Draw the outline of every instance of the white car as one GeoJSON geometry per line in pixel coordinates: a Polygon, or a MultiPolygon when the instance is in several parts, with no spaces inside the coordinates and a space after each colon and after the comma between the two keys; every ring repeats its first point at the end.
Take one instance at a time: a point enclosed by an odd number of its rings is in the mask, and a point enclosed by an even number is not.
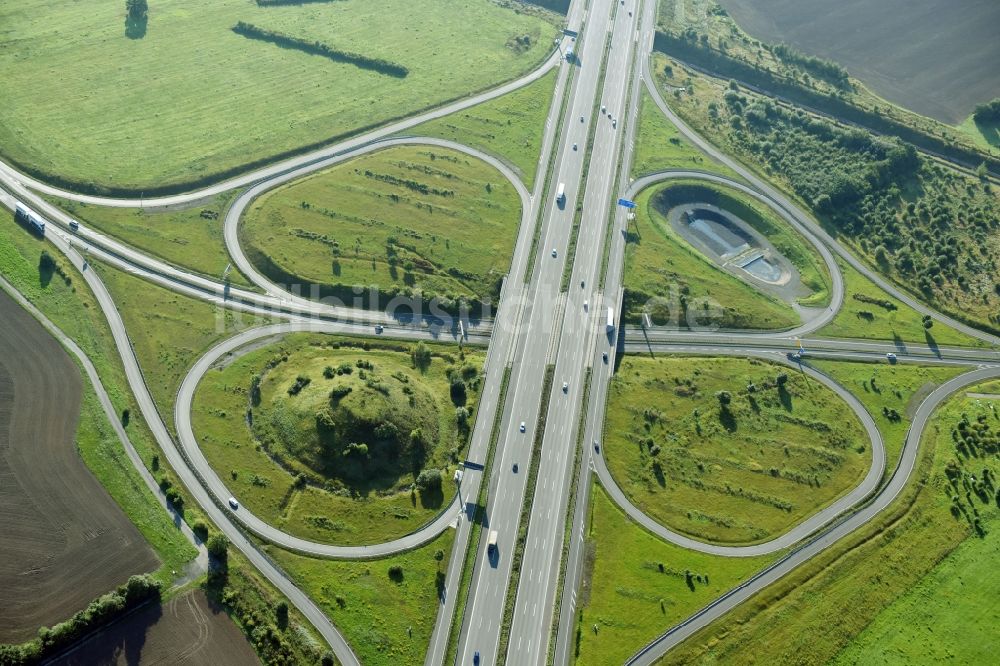
{"type": "Polygon", "coordinates": [[[551,256],[554,258],[557,257],[557,252],[556,248],[553,248],[551,252],[551,256]]]}
{"type": "Polygon", "coordinates": [[[239,504],[237,500],[233,497],[229,497],[228,502],[229,506],[234,510],[238,510],[239,508],[239,504]]]}
{"type": "Polygon", "coordinates": [[[612,124],[613,128],[616,128],[617,126],[617,119],[612,119],[612,124]]]}
{"type": "Polygon", "coordinates": [[[568,392],[568,382],[564,382],[563,385],[563,392],[566,393],[568,392]]]}
{"type": "Polygon", "coordinates": [[[607,113],[607,111],[606,106],[602,105],[601,110],[602,115],[607,113]]]}
{"type": "Polygon", "coordinates": [[[895,353],[886,353],[886,358],[889,363],[894,363],[897,361],[897,357],[895,353]]]}
{"type": "Polygon", "coordinates": [[[589,302],[585,300],[583,304],[583,307],[585,311],[588,310],[589,302]]]}
{"type": "Polygon", "coordinates": [[[521,421],[519,429],[521,433],[525,433],[526,431],[526,426],[525,422],[521,421]]]}
{"type": "Polygon", "coordinates": [[[572,148],[575,152],[578,148],[578,144],[577,143],[573,143],[572,146],[572,148]]]}

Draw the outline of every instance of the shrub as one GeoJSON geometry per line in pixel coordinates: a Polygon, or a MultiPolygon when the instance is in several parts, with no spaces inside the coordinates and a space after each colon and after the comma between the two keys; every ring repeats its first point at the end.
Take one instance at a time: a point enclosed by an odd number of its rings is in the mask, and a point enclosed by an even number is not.
{"type": "Polygon", "coordinates": [[[403,568],[399,565],[391,565],[388,570],[388,574],[390,579],[397,583],[403,581],[403,568]]]}
{"type": "Polygon", "coordinates": [[[192,527],[192,530],[197,537],[203,541],[207,540],[208,534],[208,528],[205,522],[201,520],[197,520],[192,527]]]}
{"type": "Polygon", "coordinates": [[[432,491],[440,491],[442,484],[442,475],[440,469],[426,469],[421,471],[416,480],[416,485],[419,490],[423,492],[432,491]]]}
{"type": "Polygon", "coordinates": [[[283,630],[287,628],[289,619],[289,608],[287,602],[281,599],[275,608],[275,615],[277,624],[279,629],[283,630]]]}
{"type": "Polygon", "coordinates": [[[209,555],[219,561],[225,561],[227,557],[229,542],[227,537],[222,534],[213,534],[208,540],[206,545],[209,555]]]}

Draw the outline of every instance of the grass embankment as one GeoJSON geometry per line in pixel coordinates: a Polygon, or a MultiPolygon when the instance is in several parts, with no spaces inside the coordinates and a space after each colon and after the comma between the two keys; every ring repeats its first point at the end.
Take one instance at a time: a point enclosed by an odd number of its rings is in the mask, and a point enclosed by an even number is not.
{"type": "Polygon", "coordinates": [[[575,660],[578,664],[601,664],[622,663],[643,645],[673,625],[681,621],[772,561],[776,556],[748,558],[725,558],[691,551],[660,540],[633,523],[615,506],[602,487],[595,482],[591,490],[590,514],[585,534],[586,548],[583,579],[578,606],[575,660]]]}
{"type": "Polygon", "coordinates": [[[930,346],[947,345],[974,347],[989,347],[988,343],[960,332],[942,323],[933,322],[931,329],[925,328],[923,316],[915,310],[888,294],[838,257],[837,262],[843,276],[845,293],[843,305],[832,321],[814,334],[818,337],[845,338],[857,338],[890,341],[897,343],[916,343],[930,346]]]}
{"type": "MultiPolygon", "coordinates": [[[[108,326],[93,295],[78,272],[65,260],[57,257],[52,247],[30,235],[15,222],[9,213],[0,214],[0,261],[4,278],[80,346],[94,365],[117,413],[130,409],[131,415],[126,430],[133,445],[149,467],[159,449],[136,407],[108,326]],[[69,279],[69,283],[57,276],[47,281],[41,278],[38,266],[40,252],[47,248],[69,279]]],[[[195,550],[177,529],[132,466],[101,408],[93,389],[88,387],[84,393],[77,444],[84,461],[144,536],[164,563],[156,576],[167,584],[173,579],[171,571],[195,556],[195,550]]],[[[170,479],[169,470],[161,469],[153,472],[170,479]]]]}
{"type": "Polygon", "coordinates": [[[264,9],[241,0],[210,2],[171,0],[153,6],[142,30],[127,37],[120,3],[48,5],[38,0],[0,8],[0,21],[21,44],[30,44],[30,59],[20,49],[0,49],[5,104],[0,113],[0,141],[5,159],[45,178],[80,188],[132,193],[183,190],[311,146],[316,146],[494,85],[536,67],[551,51],[557,27],[548,14],[515,10],[494,2],[385,0],[374,5],[356,0],[264,9]],[[240,21],[367,58],[395,62],[410,70],[403,79],[262,42],[251,42],[231,30],[240,21]],[[108,63],[118,63],[114,76],[108,76],[108,63]],[[35,20],[44,11],[46,22],[35,20]]]}
{"type": "Polygon", "coordinates": [[[604,454],[613,477],[636,506],[665,526],[704,541],[738,544],[768,540],[781,534],[860,483],[872,461],[872,449],[864,430],[849,407],[821,383],[787,367],[753,359],[693,357],[689,358],[628,356],[623,359],[609,392],[604,454]]]}
{"type": "Polygon", "coordinates": [[[1000,122],[994,121],[990,122],[982,121],[978,121],[971,115],[957,127],[959,130],[963,131],[970,136],[978,147],[984,150],[989,150],[996,151],[1000,150],[1000,122]]]}
{"type": "Polygon", "coordinates": [[[875,135],[857,128],[837,125],[831,121],[720,80],[695,74],[664,58],[658,58],[655,71],[660,86],[671,86],[680,80],[691,81],[685,93],[675,95],[671,105],[695,129],[727,153],[734,155],[793,196],[802,206],[813,211],[823,227],[844,246],[890,280],[934,308],[968,324],[995,333],[1000,331],[1000,286],[995,277],[1000,259],[1000,237],[994,221],[1000,216],[1000,195],[992,185],[917,153],[913,146],[895,137],[875,135]]]}
{"type": "Polygon", "coordinates": [[[516,170],[529,188],[533,187],[538,166],[545,123],[552,101],[558,70],[554,70],[531,84],[501,97],[439,119],[422,124],[406,132],[410,135],[439,137],[459,142],[495,155],[502,159],[516,170]]]}
{"type": "Polygon", "coordinates": [[[998,474],[996,401],[965,398],[966,391],[1000,392],[1000,385],[994,383],[962,391],[944,406],[932,420],[922,440],[918,466],[908,487],[880,518],[762,592],[667,655],[662,664],[684,664],[702,661],[749,664],[826,663],[840,655],[844,663],[910,663],[948,658],[964,663],[979,663],[982,647],[990,649],[996,626],[989,609],[996,606],[995,575],[963,585],[977,569],[992,563],[991,555],[996,552],[1000,517],[995,496],[998,474]],[[967,445],[962,453],[955,441],[978,440],[973,453],[967,445]],[[977,516],[985,537],[978,536],[974,525],[977,516]],[[983,468],[991,469],[989,484],[983,482],[983,468]],[[969,424],[961,427],[962,414],[968,415],[969,424]],[[978,479],[973,487],[969,475],[978,479]]]}
{"type": "Polygon", "coordinates": [[[889,364],[885,362],[870,363],[809,359],[808,364],[833,379],[856,396],[872,416],[882,435],[886,451],[886,466],[885,479],[892,475],[899,458],[914,413],[920,402],[939,385],[963,372],[967,371],[969,367],[922,366],[905,363],[889,364]]]}
{"type": "Polygon", "coordinates": [[[404,343],[318,335],[291,335],[276,343],[250,351],[204,377],[196,392],[192,422],[204,455],[237,498],[264,520],[302,538],[342,544],[380,543],[410,533],[431,520],[455,493],[449,468],[463,456],[477,401],[482,356],[441,345],[413,346],[404,343]],[[424,489],[414,489],[422,471],[440,470],[441,478],[424,489]],[[415,367],[411,352],[418,348],[427,350],[427,364],[415,367]]]}
{"type": "Polygon", "coordinates": [[[241,223],[241,233],[248,256],[265,273],[278,281],[320,285],[322,292],[340,296],[350,304],[354,285],[375,285],[384,296],[421,291],[425,298],[496,300],[503,275],[507,272],[521,215],[521,202],[512,184],[490,165],[453,150],[425,146],[405,146],[386,149],[346,162],[264,194],[251,205],[241,223]]]}
{"type": "MultiPolygon", "coordinates": [[[[208,202],[190,208],[147,211],[142,209],[105,207],[54,197],[46,197],[49,201],[81,222],[83,226],[90,227],[145,252],[156,256],[177,266],[220,281],[230,261],[224,242],[222,225],[224,216],[236,193],[231,191],[216,197],[208,202]]],[[[245,277],[235,268],[228,273],[228,280],[235,285],[250,286],[245,277]]]]}
{"type": "Polygon", "coordinates": [[[790,305],[759,291],[747,282],[723,270],[673,231],[667,219],[669,208],[684,203],[713,203],[735,214],[767,237],[799,270],[802,281],[813,293],[802,302],[812,305],[828,302],[830,279],[817,252],[793,231],[747,198],[726,188],[704,185],[690,180],[650,187],[637,197],[636,219],[630,222],[625,263],[625,313],[629,321],[638,323],[647,307],[655,324],[676,322],[687,327],[689,317],[698,325],[717,323],[725,328],[768,329],[791,328],[801,321],[790,305]],[[700,303],[715,303],[721,306],[721,317],[716,322],[700,311],[700,303]]]}
{"type": "Polygon", "coordinates": [[[390,557],[374,560],[352,561],[314,559],[266,546],[265,551],[282,567],[305,593],[318,604],[343,634],[363,664],[421,664],[428,649],[445,583],[446,570],[454,540],[454,531],[448,528],[444,533],[424,546],[390,557]]]}
{"type": "Polygon", "coordinates": [[[739,179],[729,168],[717,163],[683,138],[677,128],[663,114],[647,90],[643,87],[641,93],[641,99],[638,132],[636,140],[635,155],[631,172],[633,178],[668,169],[686,169],[718,173],[739,179]]]}
{"type": "Polygon", "coordinates": [[[173,413],[176,394],[185,375],[198,358],[220,340],[246,328],[271,323],[271,319],[225,309],[210,303],[176,293],[103,264],[94,262],[91,266],[101,277],[114,299],[127,331],[148,389],[168,430],[174,431],[173,413]]]}

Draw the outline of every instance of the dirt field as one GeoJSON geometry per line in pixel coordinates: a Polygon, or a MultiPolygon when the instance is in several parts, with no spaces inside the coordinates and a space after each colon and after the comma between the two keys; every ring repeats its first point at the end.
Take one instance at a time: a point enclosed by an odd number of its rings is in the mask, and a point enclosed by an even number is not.
{"type": "Polygon", "coordinates": [[[202,590],[194,590],[174,598],[163,605],[151,605],[143,608],[99,634],[70,653],[52,662],[54,666],[140,666],[156,664],[209,664],[213,666],[243,666],[260,662],[239,629],[229,618],[221,608],[215,607],[202,590]]]}
{"type": "Polygon", "coordinates": [[[822,0],[721,0],[738,24],[751,35],[769,42],[783,41],[794,45],[802,51],[837,61],[881,96],[904,107],[951,124],[957,124],[970,114],[976,104],[1000,95],[1000,37],[1000,2],[994,0],[822,0]]]}
{"type": "Polygon", "coordinates": [[[35,636],[38,627],[66,619],[99,595],[126,581],[129,575],[151,571],[158,566],[158,559],[134,526],[85,466],[75,447],[74,439],[79,416],[82,386],[81,373],[57,342],[4,292],[0,293],[0,505],[0,643],[19,642],[35,636]]]}

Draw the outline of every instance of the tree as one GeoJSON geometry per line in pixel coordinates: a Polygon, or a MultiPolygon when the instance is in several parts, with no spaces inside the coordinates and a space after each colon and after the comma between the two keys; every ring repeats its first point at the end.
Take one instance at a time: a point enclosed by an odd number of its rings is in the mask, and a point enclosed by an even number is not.
{"type": "Polygon", "coordinates": [[[788,375],[785,373],[780,373],[776,378],[776,382],[779,387],[783,386],[787,383],[788,379],[788,375]]]}
{"type": "Polygon", "coordinates": [[[126,6],[127,14],[130,19],[137,21],[146,19],[148,15],[148,4],[146,0],[126,0],[126,6]]]}
{"type": "Polygon", "coordinates": [[[924,328],[928,330],[933,327],[933,318],[929,315],[924,315],[922,319],[922,323],[924,328]]]}
{"type": "Polygon", "coordinates": [[[418,489],[423,492],[432,491],[440,491],[442,483],[442,475],[440,469],[425,469],[420,472],[415,482],[418,489]]]}
{"type": "Polygon", "coordinates": [[[450,395],[453,402],[456,406],[464,406],[467,401],[467,388],[465,383],[462,379],[457,379],[452,382],[450,389],[450,395]]]}
{"type": "Polygon", "coordinates": [[[463,427],[467,426],[470,414],[466,407],[457,407],[455,416],[458,426],[463,427]]]}
{"type": "Polygon", "coordinates": [[[720,391],[716,393],[717,399],[722,407],[727,407],[731,403],[732,395],[727,391],[720,391]]]}
{"type": "Polygon", "coordinates": [[[422,371],[426,370],[429,366],[431,362],[431,352],[427,345],[422,340],[416,345],[411,352],[411,356],[414,367],[422,371]]]}
{"type": "Polygon", "coordinates": [[[222,534],[214,534],[207,540],[207,549],[210,556],[220,561],[226,561],[227,557],[229,542],[228,538],[222,534]]]}

